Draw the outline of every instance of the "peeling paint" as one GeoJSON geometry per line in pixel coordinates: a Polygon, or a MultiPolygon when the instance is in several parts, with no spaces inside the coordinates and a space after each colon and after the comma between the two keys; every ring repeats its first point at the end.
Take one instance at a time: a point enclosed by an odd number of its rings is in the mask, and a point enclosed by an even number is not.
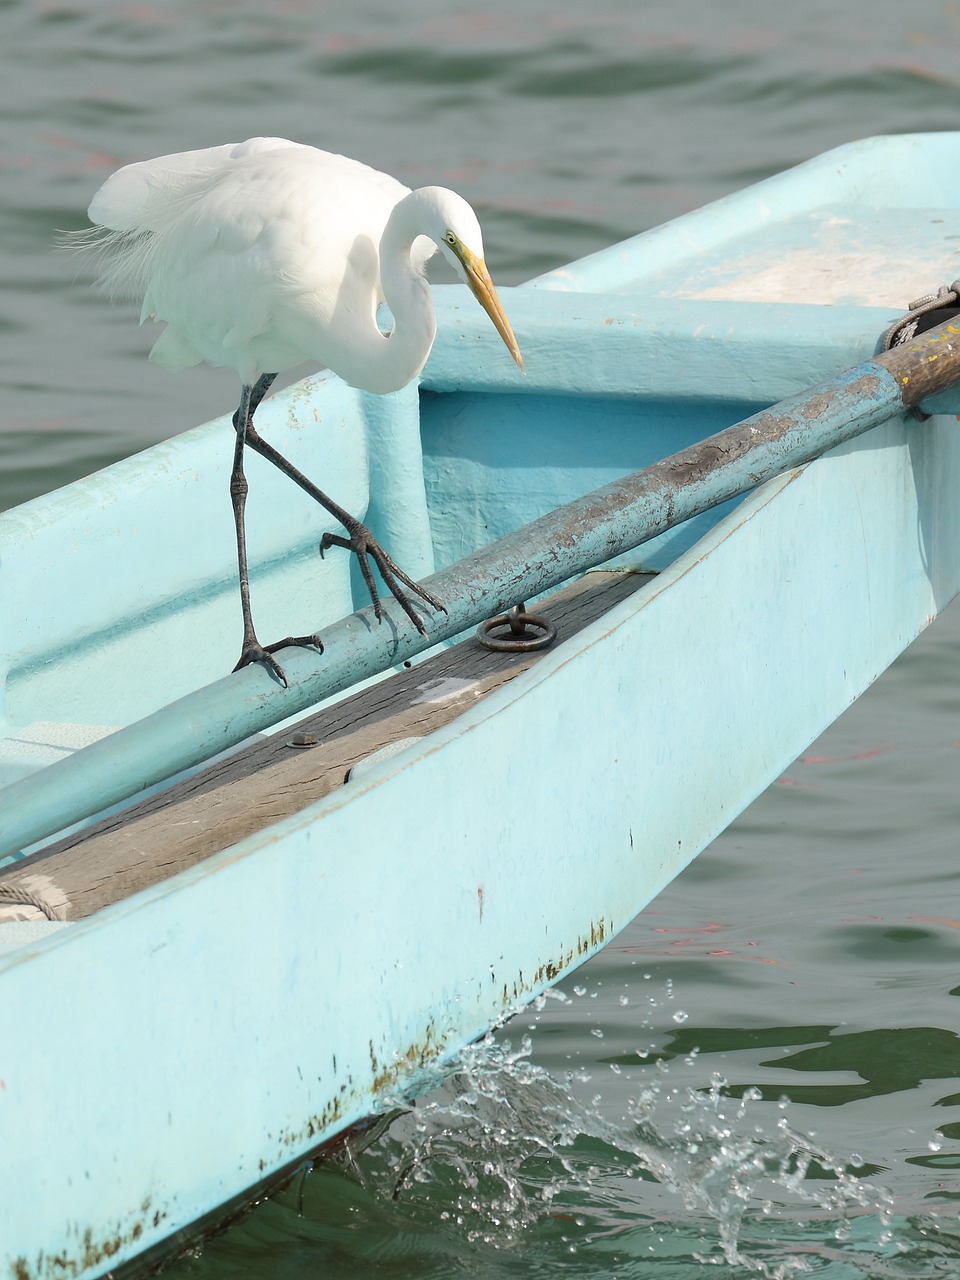
{"type": "MultiPolygon", "coordinates": [[[[356,1085],[351,1077],[338,1083],[337,1091],[323,1108],[274,1138],[277,1152],[290,1151],[292,1159],[270,1173],[270,1161],[262,1156],[257,1165],[261,1182],[199,1223],[177,1234],[177,1244],[147,1242],[148,1257],[177,1252],[213,1233],[245,1212],[249,1206],[286,1184],[307,1161],[320,1159],[327,1150],[371,1125],[367,1119],[345,1127],[341,1124],[349,1108],[348,1099],[368,1098],[373,1112],[376,1098],[407,1085],[449,1048],[449,1036],[441,1032],[431,1018],[422,1035],[385,1062],[372,1039],[368,1043],[370,1077],[356,1085]]],[[[95,1240],[90,1229],[84,1230],[75,1252],[40,1253],[33,1262],[22,1256],[11,1261],[10,1280],[75,1280],[91,1271],[102,1270],[122,1252],[135,1252],[137,1245],[159,1228],[168,1214],[155,1208],[147,1197],[128,1227],[118,1229],[106,1239],[95,1240]]],[[[539,965],[533,974],[518,970],[514,980],[503,982],[502,998],[505,1009],[518,1008],[598,948],[613,933],[613,923],[602,916],[577,935],[576,940],[539,965]]],[[[482,913],[484,888],[478,885],[478,899],[482,913]]]]}
{"type": "Polygon", "coordinates": [[[167,1217],[167,1212],[157,1209],[151,1214],[152,1200],[148,1198],[141,1204],[137,1216],[128,1228],[118,1230],[105,1239],[96,1240],[90,1228],[83,1229],[76,1252],[40,1253],[32,1264],[23,1256],[13,1259],[11,1266],[11,1280],[65,1280],[102,1267],[123,1250],[136,1245],[148,1229],[156,1230],[167,1217]]]}
{"type": "Polygon", "coordinates": [[[535,993],[557,981],[568,969],[581,962],[592,952],[600,948],[614,930],[611,922],[602,917],[597,922],[591,922],[588,933],[579,934],[574,945],[567,948],[551,959],[541,963],[530,979],[526,980],[521,972],[511,988],[504,982],[502,997],[505,1005],[520,1005],[535,993]]]}
{"type": "MultiPolygon", "coordinates": [[[[346,1081],[339,1086],[338,1096],[334,1096],[321,1111],[307,1117],[297,1129],[285,1131],[279,1139],[280,1146],[302,1150],[315,1139],[319,1141],[343,1117],[343,1097],[349,1088],[346,1081]]],[[[265,1172],[267,1166],[265,1161],[261,1160],[259,1165],[261,1173],[265,1172]]]]}
{"type": "Polygon", "coordinates": [[[438,1032],[435,1022],[431,1019],[428,1023],[422,1038],[394,1056],[392,1063],[381,1065],[377,1060],[371,1043],[371,1057],[375,1072],[372,1086],[375,1093],[382,1093],[389,1087],[394,1087],[403,1076],[419,1068],[424,1068],[439,1057],[449,1043],[447,1037],[438,1032]]]}

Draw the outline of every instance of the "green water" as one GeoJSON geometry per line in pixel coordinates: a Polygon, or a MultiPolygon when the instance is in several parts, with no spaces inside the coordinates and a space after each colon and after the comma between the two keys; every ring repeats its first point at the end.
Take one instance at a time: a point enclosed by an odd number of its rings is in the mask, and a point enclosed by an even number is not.
{"type": "MultiPolygon", "coordinates": [[[[957,891],[960,739],[960,614],[950,610],[870,692],[660,898],[541,1009],[523,1013],[367,1151],[298,1177],[286,1192],[171,1271],[174,1277],[504,1276],[689,1277],[713,1261],[713,1275],[954,1276],[960,1271],[960,896],[957,891]]],[[[960,127],[960,4],[806,0],[780,7],[748,0],[699,0],[465,4],[211,0],[133,4],[48,2],[1,4],[0,377],[2,384],[0,507],[18,502],[233,407],[232,376],[202,369],[174,377],[144,362],[152,336],[74,277],[71,263],[50,252],[54,230],[78,227],[94,188],[119,162],[259,134],[279,134],[355,155],[416,185],[435,181],[458,188],[480,211],[493,278],[506,285],[575,258],[840,143],[870,134],[960,127]]]]}

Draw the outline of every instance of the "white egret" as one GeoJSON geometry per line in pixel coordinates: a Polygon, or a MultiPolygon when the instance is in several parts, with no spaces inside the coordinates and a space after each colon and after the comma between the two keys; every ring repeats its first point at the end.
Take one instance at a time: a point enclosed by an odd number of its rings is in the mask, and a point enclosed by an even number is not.
{"type": "Polygon", "coordinates": [[[350,159],[283,139],[259,139],[170,155],[129,165],[115,172],[95,195],[87,213],[95,226],[87,241],[104,256],[103,281],[113,292],[142,297],[141,323],[148,318],[167,324],[149,358],[174,369],[204,362],[237,370],[242,382],[230,489],[236,527],[243,627],[242,654],[235,670],[259,660],[287,683],[273,652],[287,644],[321,644],[317,636],[295,637],[261,646],[252,622],[244,521],[247,485],[243,472],[243,447],[250,446],[290,477],[343,524],[347,537],[325,533],[319,552],[335,544],[355,551],[379,620],[382,609],[368,560],[372,557],[389,589],[420,631],[425,627],[400,582],[437,610],[444,606],[402,572],[363,524],[334,502],[262,438],[252,424],[255,411],[277,374],[307,360],[328,368],[357,388],[382,394],[398,390],[420,374],[436,335],[436,319],[423,267],[438,245],[458,270],[491,319],[518,366],[523,369],[521,354],[485,265],[480,227],[472,208],[456,194],[439,186],[410,190],[395,179],[350,159]],[[386,300],[395,319],[389,336],[377,327],[376,310],[386,300]]]}

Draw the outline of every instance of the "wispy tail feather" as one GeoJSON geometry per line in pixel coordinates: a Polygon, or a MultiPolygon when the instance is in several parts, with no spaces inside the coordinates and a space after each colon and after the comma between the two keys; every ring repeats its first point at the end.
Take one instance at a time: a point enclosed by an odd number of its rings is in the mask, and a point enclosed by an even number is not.
{"type": "Polygon", "coordinates": [[[155,247],[153,232],[113,230],[99,225],[78,230],[58,232],[55,247],[77,259],[81,272],[93,274],[99,285],[111,298],[138,301],[143,299],[151,275],[155,247]]]}

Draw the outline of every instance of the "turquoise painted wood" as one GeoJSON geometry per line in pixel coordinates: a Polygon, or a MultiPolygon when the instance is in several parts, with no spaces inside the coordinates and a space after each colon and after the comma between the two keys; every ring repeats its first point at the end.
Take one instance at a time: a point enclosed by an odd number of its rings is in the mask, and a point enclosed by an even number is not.
{"type": "MultiPolygon", "coordinates": [[[[655,466],[588,494],[424,580],[429,590],[446,605],[430,622],[431,637],[419,634],[394,601],[385,601],[386,625],[377,625],[372,604],[323,631],[323,653],[304,648],[285,653],[286,688],[257,665],[214,683],[6,788],[0,826],[0,853],[11,854],[168,778],[329,697],[497,614],[650,541],[653,537],[750,490],[785,469],[802,464],[891,418],[903,409],[903,383],[878,361],[868,361],[808,392],[760,413],[655,466]]],[[[920,370],[933,352],[945,374],[960,378],[960,360],[946,358],[951,337],[936,333],[918,343],[920,370]]]]}
{"type": "MultiPolygon", "coordinates": [[[[890,412],[894,386],[865,410],[881,424],[701,518],[693,535],[666,530],[627,559],[662,572],[637,594],[452,724],[296,816],[97,916],[0,956],[4,1024],[18,1033],[0,1038],[0,1145],[17,1156],[0,1175],[0,1278],[94,1277],[139,1256],[298,1160],[601,947],[887,666],[960,587],[960,437],[949,398],[926,424],[890,412]]],[[[872,356],[881,331],[913,296],[957,275],[945,230],[921,199],[935,189],[938,208],[960,206],[960,134],[848,147],[505,298],[530,369],[526,381],[512,375],[452,289],[440,298],[440,336],[422,388],[376,403],[321,375],[272,402],[263,430],[350,507],[390,526],[391,551],[418,572],[443,571],[495,538],[872,356]],[[887,271],[820,282],[829,299],[818,301],[812,263],[850,263],[852,248],[887,271]],[[804,296],[770,297],[776,244],[782,265],[807,272],[804,296]],[[922,259],[901,260],[911,220],[922,259]]],[[[229,424],[220,421],[0,518],[0,654],[4,782],[41,786],[54,761],[203,688],[215,718],[203,724],[204,751],[224,745],[242,705],[276,697],[256,671],[220,680],[235,660],[237,623],[228,496],[229,424]]],[[[348,646],[364,621],[337,622],[362,600],[345,558],[315,559],[324,516],[295,501],[254,458],[250,465],[254,603],[264,633],[326,626],[348,646]]],[[[293,675],[321,680],[304,654],[290,660],[293,675]]]]}

